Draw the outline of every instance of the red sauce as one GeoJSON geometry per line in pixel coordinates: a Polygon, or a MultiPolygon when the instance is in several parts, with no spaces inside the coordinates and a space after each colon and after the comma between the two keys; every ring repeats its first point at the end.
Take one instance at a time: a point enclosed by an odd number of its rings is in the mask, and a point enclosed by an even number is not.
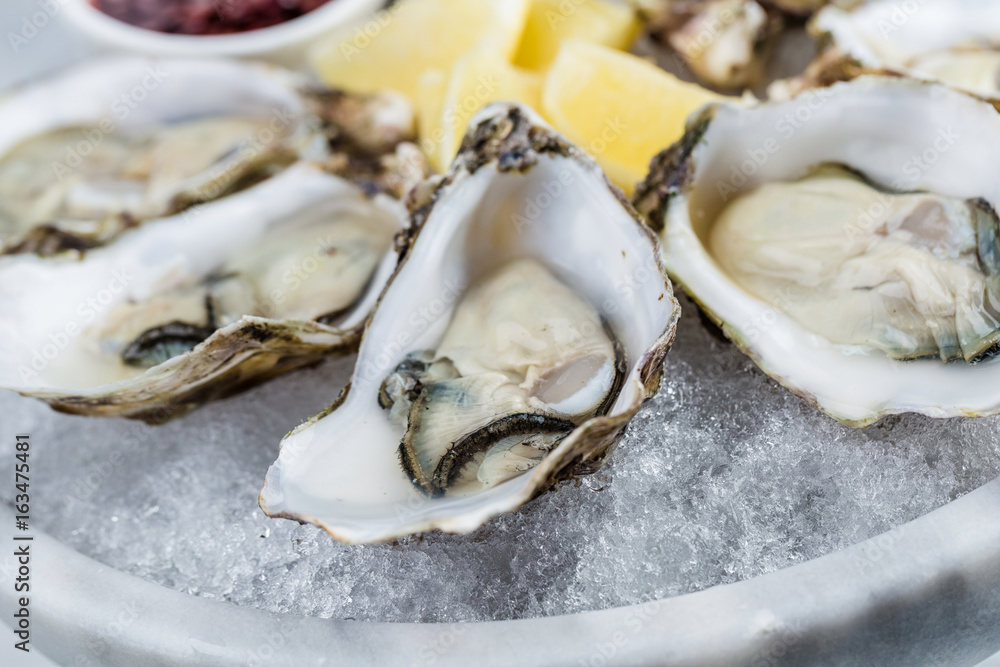
{"type": "Polygon", "coordinates": [[[196,35],[207,35],[233,33],[255,30],[271,26],[296,18],[313,10],[330,0],[91,0],[92,5],[99,10],[121,21],[141,28],[168,33],[196,35]]]}

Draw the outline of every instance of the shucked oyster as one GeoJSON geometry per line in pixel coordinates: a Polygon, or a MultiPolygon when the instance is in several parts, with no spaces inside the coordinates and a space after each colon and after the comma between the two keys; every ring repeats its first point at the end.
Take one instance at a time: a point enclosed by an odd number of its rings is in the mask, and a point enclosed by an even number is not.
{"type": "Polygon", "coordinates": [[[497,103],[479,113],[450,172],[417,188],[411,202],[413,221],[404,257],[382,295],[365,332],[351,384],[331,408],[286,436],[259,499],[266,514],[314,523],[347,543],[377,541],[434,528],[467,533],[498,513],[515,509],[565,475],[590,471],[600,465],[643,400],[656,389],[679,312],[658,259],[656,241],[590,158],[547,128],[529,109],[497,103]]]}
{"type": "Polygon", "coordinates": [[[530,469],[582,421],[607,412],[624,379],[624,358],[613,332],[604,325],[598,312],[535,260],[520,258],[500,268],[464,294],[437,350],[411,352],[382,384],[379,404],[392,410],[392,420],[407,427],[400,446],[400,460],[410,479],[430,495],[485,489],[530,469]]]}
{"type": "Polygon", "coordinates": [[[762,81],[768,55],[783,24],[781,15],[766,8],[754,0],[643,0],[641,4],[651,35],[670,45],[701,82],[717,88],[743,88],[755,86],[762,81]]]}
{"type": "Polygon", "coordinates": [[[826,7],[816,15],[810,24],[810,30],[824,45],[824,50],[801,78],[775,84],[771,95],[783,97],[805,88],[845,79],[864,73],[878,73],[886,70],[924,79],[943,82],[963,90],[993,99],[1000,99],[1000,13],[994,0],[925,0],[918,2],[901,3],[896,0],[870,0],[849,11],[847,7],[826,7]]]}
{"type": "MultiPolygon", "coordinates": [[[[866,0],[632,0],[638,7],[647,24],[647,30],[655,40],[668,44],[701,83],[715,88],[742,89],[760,86],[773,71],[771,54],[786,44],[796,48],[795,31],[788,31],[818,11],[829,12],[852,9],[866,0]],[[784,39],[793,36],[791,42],[784,39]]],[[[786,95],[788,90],[817,84],[813,78],[786,82],[774,90],[786,95]]]]}
{"type": "Polygon", "coordinates": [[[0,385],[43,399],[59,410],[79,414],[134,417],[160,421],[213,397],[221,396],[356,343],[366,316],[396,261],[391,239],[401,230],[403,215],[399,203],[381,195],[372,199],[347,182],[303,162],[234,196],[190,209],[175,217],[151,221],[108,246],[89,251],[82,259],[15,255],[0,261],[0,385]]]}
{"type": "Polygon", "coordinates": [[[404,95],[387,90],[368,95],[358,95],[336,90],[310,88],[305,93],[307,108],[320,120],[322,132],[330,152],[324,163],[324,170],[351,181],[369,193],[385,192],[403,199],[411,188],[428,175],[428,167],[424,155],[415,144],[415,116],[413,106],[404,95]]]}
{"type": "Polygon", "coordinates": [[[784,312],[804,327],[838,344],[875,347],[894,359],[938,357],[943,361],[973,361],[992,351],[1000,338],[1000,244],[997,214],[983,199],[966,200],[924,192],[893,192],[839,166],[831,165],[794,182],[768,182],[732,201],[723,209],[710,232],[708,250],[725,273],[745,290],[784,312]],[[809,292],[806,298],[789,296],[809,292]]]}
{"type": "Polygon", "coordinates": [[[852,425],[866,425],[887,414],[917,412],[936,417],[985,415],[1000,412],[1000,360],[993,358],[1000,335],[1000,254],[996,208],[1000,195],[1000,171],[994,149],[1000,139],[1000,118],[991,105],[940,85],[887,77],[865,76],[785,102],[746,109],[720,104],[691,121],[687,136],[654,160],[652,173],[636,192],[636,205],[660,232],[665,266],[725,333],[769,375],[832,416],[852,425]]]}
{"type": "Polygon", "coordinates": [[[272,175],[306,153],[318,158],[326,155],[322,138],[316,135],[291,74],[263,66],[224,61],[162,60],[116,57],[83,66],[17,92],[0,103],[0,253],[29,252],[43,254],[100,246],[142,220],[166,216],[198,203],[210,201],[272,175]]]}

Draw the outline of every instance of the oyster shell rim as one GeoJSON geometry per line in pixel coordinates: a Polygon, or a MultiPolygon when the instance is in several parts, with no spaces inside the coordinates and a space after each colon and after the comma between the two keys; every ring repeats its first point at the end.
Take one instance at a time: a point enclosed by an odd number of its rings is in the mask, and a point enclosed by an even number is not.
{"type": "MultiPolygon", "coordinates": [[[[145,102],[163,85],[196,88],[204,84],[207,67],[211,76],[244,75],[225,84],[232,89],[242,90],[243,95],[235,100],[215,98],[216,92],[204,100],[190,94],[182,96],[200,113],[215,106],[231,112],[238,107],[254,107],[272,116],[288,115],[292,130],[288,136],[256,150],[252,160],[245,163],[252,168],[261,155],[272,159],[284,152],[295,153],[295,160],[280,171],[315,154],[316,121],[306,107],[308,77],[272,63],[191,56],[154,56],[130,53],[109,53],[18,84],[0,94],[0,160],[24,142],[55,132],[92,123],[91,129],[99,135],[98,139],[83,137],[80,143],[99,145],[105,136],[113,135],[124,128],[140,127],[184,117],[174,103],[163,109],[145,102]],[[83,105],[61,104],[90,81],[98,81],[102,87],[83,105]],[[27,114],[32,105],[43,107],[43,114],[27,114]],[[140,87],[144,92],[141,100],[132,96],[140,87]],[[183,77],[175,84],[170,80],[175,74],[183,77]]],[[[37,254],[30,250],[24,251],[16,249],[33,231],[52,223],[43,222],[21,230],[8,238],[0,239],[0,256],[11,254],[37,254]]],[[[190,200],[192,192],[179,192],[175,196],[182,209],[213,202],[238,193],[223,192],[220,196],[190,200]]],[[[183,210],[165,210],[154,216],[136,219],[135,225],[176,214],[183,210]]],[[[125,231],[128,227],[117,230],[94,247],[109,245],[125,231]]],[[[198,186],[197,191],[216,189],[214,180],[198,186]]],[[[228,171],[223,174],[224,179],[233,179],[228,171]]],[[[72,232],[72,238],[87,239],[72,232]]],[[[80,251],[65,250],[55,254],[80,251]]]]}
{"type": "MultiPolygon", "coordinates": [[[[289,371],[320,362],[331,355],[348,353],[358,344],[366,321],[385,278],[397,260],[398,248],[391,243],[376,266],[369,282],[337,326],[296,319],[281,320],[248,315],[219,329],[190,350],[149,368],[134,377],[83,389],[21,386],[5,383],[2,388],[45,401],[55,410],[74,415],[135,418],[155,425],[183,415],[207,401],[226,397],[289,371]],[[177,383],[178,374],[196,379],[193,384],[177,383]]],[[[370,196],[350,181],[331,174],[315,163],[299,162],[273,177],[232,196],[206,203],[177,215],[151,220],[131,232],[137,234],[161,221],[170,221],[192,215],[214,215],[217,208],[226,208],[255,196],[266,195],[279,188],[298,187],[301,176],[309,176],[313,188],[323,179],[326,197],[356,197],[397,218],[402,231],[405,219],[398,202],[385,195],[370,196]]],[[[60,262],[66,259],[12,255],[0,261],[12,265],[23,261],[60,262]]]]}
{"type": "MultiPolygon", "coordinates": [[[[867,4],[863,2],[845,8],[830,4],[822,7],[808,20],[807,30],[819,45],[818,52],[803,74],[783,81],[775,82],[779,86],[770,91],[782,98],[788,97],[788,89],[795,94],[809,88],[825,87],[840,81],[847,81],[866,75],[896,76],[945,85],[992,104],[1000,111],[1000,81],[997,90],[990,92],[966,88],[924,75],[907,68],[887,64],[865,44],[858,46],[858,42],[864,39],[857,34],[862,29],[852,16],[855,11],[871,11],[871,6],[880,2],[889,7],[891,0],[877,0],[867,4]],[[788,86],[786,91],[780,86],[788,86]]],[[[895,31],[901,26],[890,19],[882,18],[891,23],[895,31]]],[[[954,8],[953,12],[961,13],[961,8],[954,8]]],[[[998,25],[998,39],[1000,39],[1000,25],[998,25]]],[[[907,22],[912,14],[906,15],[907,22]]],[[[896,2],[891,7],[895,10],[896,2]]]]}
{"type": "MultiPolygon", "coordinates": [[[[735,113],[754,113],[755,109],[743,108],[731,103],[721,102],[710,104],[690,116],[685,134],[680,140],[653,158],[648,176],[637,188],[633,198],[636,208],[645,216],[647,223],[661,238],[665,264],[671,278],[712,322],[718,326],[725,336],[763,372],[793,394],[830,417],[850,427],[863,428],[891,415],[913,413],[935,418],[976,417],[1000,414],[1000,393],[991,407],[983,410],[940,405],[892,405],[892,396],[884,398],[880,407],[866,409],[860,417],[842,413],[804,383],[797,381],[777,370],[749,339],[742,326],[728,322],[719,312],[719,294],[713,303],[698,293],[696,273],[701,270],[713,272],[731,284],[731,291],[776,313],[779,322],[795,332],[819,337],[772,306],[748,294],[718,268],[690,223],[690,215],[682,213],[676,218],[681,229],[671,229],[671,207],[678,203],[685,204],[698,168],[699,149],[719,110],[724,108],[735,113]],[[679,270],[667,249],[667,237],[675,239],[688,253],[700,255],[695,259],[677,260],[685,267],[679,270]]],[[[836,82],[825,88],[829,95],[847,94],[852,87],[885,86],[923,92],[931,103],[945,96],[955,101],[973,102],[996,109],[995,102],[968,91],[955,88],[943,83],[903,76],[893,72],[861,74],[849,80],[836,82]]],[[[790,99],[766,103],[756,108],[795,105],[798,95],[790,99]]],[[[896,361],[885,358],[890,364],[940,364],[939,360],[896,361]]],[[[980,364],[966,364],[967,368],[997,364],[996,359],[980,364]]],[[[798,351],[811,352],[808,347],[799,344],[798,351]]],[[[831,343],[825,341],[830,348],[847,348],[831,343]]]]}
{"type": "Polygon", "coordinates": [[[622,383],[622,395],[630,384],[636,397],[618,413],[592,417],[575,428],[530,471],[483,493],[490,494],[520,480],[521,488],[488,507],[440,518],[426,517],[371,536],[358,537],[358,531],[338,528],[307,512],[272,508],[271,496],[283,500],[281,485],[281,455],[294,436],[314,426],[344,404],[354,384],[354,374],[332,404],[288,433],[281,441],[278,456],[268,469],[257,503],[266,516],[315,525],[337,541],[350,545],[383,542],[433,530],[461,534],[473,531],[495,516],[515,510],[563,480],[596,471],[603,465],[641,405],[659,390],[664,371],[664,360],[674,340],[681,311],[662,260],[659,240],[628,200],[589,156],[551,129],[535,112],[519,104],[499,102],[486,106],[472,118],[456,159],[447,173],[430,177],[411,191],[407,204],[411,213],[410,222],[397,238],[400,250],[398,263],[365,321],[362,344],[377,310],[406,264],[436,202],[452,187],[473,176],[482,167],[495,163],[498,172],[527,173],[545,155],[574,160],[576,164],[599,179],[636,225],[635,232],[650,244],[654,261],[663,279],[663,297],[672,308],[669,319],[650,347],[636,357],[622,383]]]}

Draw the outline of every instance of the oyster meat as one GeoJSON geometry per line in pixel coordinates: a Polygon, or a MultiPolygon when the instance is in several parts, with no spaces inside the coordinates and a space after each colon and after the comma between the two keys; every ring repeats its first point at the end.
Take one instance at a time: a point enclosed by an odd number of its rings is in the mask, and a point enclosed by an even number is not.
{"type": "Polygon", "coordinates": [[[237,157],[237,146],[267,126],[267,118],[228,116],[217,118],[180,123],[161,130],[131,134],[123,132],[106,138],[87,155],[85,170],[62,169],[67,147],[77,143],[91,128],[77,127],[60,129],[17,145],[0,160],[0,226],[8,237],[21,237],[21,241],[4,249],[9,253],[26,252],[49,254],[68,249],[84,250],[108,240],[118,231],[142,220],[164,215],[184,206],[180,199],[207,200],[214,184],[219,194],[242,187],[244,179],[266,178],[267,170],[287,166],[295,155],[270,155],[259,164],[238,163],[243,174],[222,183],[210,174],[211,167],[219,167],[218,174],[225,174],[222,164],[227,157],[237,157]],[[51,179],[54,164],[58,173],[51,179]],[[31,177],[46,174],[45,180],[31,177]],[[259,165],[263,172],[253,173],[259,165]]]}
{"type": "Polygon", "coordinates": [[[915,412],[937,417],[989,415],[1000,412],[1000,360],[995,359],[1000,332],[998,219],[1000,170],[993,148],[1000,139],[1000,119],[992,105],[942,85],[895,77],[866,75],[786,101],[747,109],[728,104],[714,105],[690,120],[687,135],[653,161],[651,173],[635,193],[636,206],[660,233],[664,263],[672,276],[739,347],[776,380],[832,416],[850,425],[865,426],[888,414],[915,412]]]}
{"type": "Polygon", "coordinates": [[[72,413],[160,420],[283,371],[322,359],[325,354],[352,346],[380,288],[395,264],[394,235],[400,231],[404,217],[401,204],[383,195],[372,199],[347,182],[303,162],[238,194],[188,210],[178,216],[150,221],[107,246],[89,251],[82,259],[15,255],[0,259],[0,328],[5,342],[0,351],[0,385],[45,400],[57,409],[72,413]]]}
{"type": "Polygon", "coordinates": [[[721,213],[710,231],[709,252],[722,269],[745,290],[789,315],[802,326],[838,344],[874,347],[895,359],[938,357],[943,361],[973,361],[992,351],[1000,338],[1000,251],[997,215],[983,199],[965,200],[923,192],[899,193],[880,188],[838,165],[829,165],[797,181],[767,183],[733,201],[721,213]]]}
{"type": "Polygon", "coordinates": [[[65,250],[82,250],[102,245],[139,222],[176,213],[189,206],[216,199],[273,175],[305,155],[322,159],[328,151],[304,107],[294,75],[274,68],[228,61],[156,60],[117,56],[75,68],[66,73],[18,91],[0,103],[0,253],[52,254],[65,250]]]}
{"type": "Polygon", "coordinates": [[[624,358],[610,329],[603,323],[598,312],[535,260],[521,259],[505,265],[468,291],[456,308],[454,316],[437,350],[412,351],[383,383],[379,401],[399,423],[405,421],[406,431],[400,446],[400,461],[414,483],[431,495],[482,490],[528,470],[584,420],[607,411],[624,379],[624,358]]]}
{"type": "Polygon", "coordinates": [[[267,515],[314,523],[344,542],[373,542],[433,529],[467,533],[498,513],[513,510],[564,477],[592,471],[601,465],[644,399],[655,392],[680,311],[658,258],[656,239],[590,158],[549,129],[530,109],[501,102],[478,112],[450,172],[417,186],[409,201],[412,217],[401,262],[382,294],[366,329],[351,383],[333,406],[286,436],[259,498],[267,515]]]}

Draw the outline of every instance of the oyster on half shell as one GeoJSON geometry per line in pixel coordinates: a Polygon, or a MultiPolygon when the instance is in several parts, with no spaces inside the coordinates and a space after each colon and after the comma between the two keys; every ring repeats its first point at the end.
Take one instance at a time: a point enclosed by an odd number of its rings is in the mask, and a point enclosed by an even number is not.
{"type": "Polygon", "coordinates": [[[891,413],[915,412],[936,417],[988,415],[1000,412],[1000,359],[995,359],[1000,335],[1000,229],[995,209],[1000,201],[1000,165],[994,149],[1000,140],[1000,117],[991,105],[941,85],[894,77],[865,76],[790,100],[749,109],[725,104],[711,107],[690,120],[686,137],[654,159],[652,171],[635,194],[636,205],[660,234],[667,271],[721,328],[766,373],[831,416],[860,427],[891,413]],[[809,111],[808,122],[790,123],[803,108],[809,111]]]}
{"type": "Polygon", "coordinates": [[[0,253],[52,254],[65,250],[82,250],[103,245],[142,221],[174,214],[191,205],[211,201],[273,175],[304,156],[321,159],[328,153],[316,121],[307,111],[296,76],[279,68],[231,61],[112,57],[89,63],[11,93],[0,102],[0,253]]]}
{"type": "Polygon", "coordinates": [[[1000,12],[994,0],[924,0],[920,2],[901,3],[896,0],[870,0],[852,8],[831,6],[824,8],[810,21],[809,30],[823,46],[820,54],[801,77],[787,81],[776,82],[769,91],[772,98],[785,98],[806,88],[852,78],[861,74],[891,72],[944,83],[1000,103],[1000,12]]]}
{"type": "Polygon", "coordinates": [[[287,435],[260,494],[260,505],[267,515],[315,523],[340,541],[376,542],[429,529],[469,532],[494,515],[517,508],[564,476],[593,470],[601,464],[644,399],[656,391],[680,311],[658,258],[657,241],[591,159],[553,132],[530,110],[516,105],[493,104],[476,115],[451,171],[418,187],[410,199],[412,217],[402,261],[380,297],[364,335],[352,381],[332,407],[287,435]]]}
{"type": "Polygon", "coordinates": [[[669,45],[702,83],[713,87],[727,89],[741,89],[758,85],[763,80],[767,58],[784,23],[781,14],[754,0],[641,0],[640,5],[647,24],[647,29],[653,37],[669,45]]]}
{"type": "Polygon", "coordinates": [[[605,412],[617,395],[624,377],[624,357],[614,333],[602,321],[599,313],[534,259],[518,259],[504,265],[470,288],[458,305],[437,349],[411,352],[383,382],[379,398],[381,407],[391,409],[391,419],[407,428],[400,445],[400,461],[413,482],[431,496],[483,490],[531,468],[582,421],[605,412]]]}
{"type": "Polygon", "coordinates": [[[826,165],[796,181],[766,183],[725,206],[710,231],[708,249],[723,271],[754,296],[779,308],[805,327],[839,344],[875,347],[896,360],[938,357],[943,361],[974,361],[992,352],[1000,337],[1000,244],[996,211],[982,199],[959,199],[926,192],[893,192],[868,181],[861,175],[837,165],[826,165]],[[844,221],[858,224],[845,233],[844,221]],[[807,290],[809,298],[795,298],[807,290]]]}
{"type": "Polygon", "coordinates": [[[88,251],[83,257],[16,255],[0,258],[0,386],[43,399],[58,410],[77,414],[132,417],[161,422],[212,398],[221,397],[279,373],[320,360],[326,355],[355,345],[366,317],[397,259],[392,240],[401,229],[406,214],[401,203],[382,194],[372,198],[352,184],[303,162],[235,195],[187,210],[176,216],[151,221],[122,235],[115,243],[88,251]]]}

